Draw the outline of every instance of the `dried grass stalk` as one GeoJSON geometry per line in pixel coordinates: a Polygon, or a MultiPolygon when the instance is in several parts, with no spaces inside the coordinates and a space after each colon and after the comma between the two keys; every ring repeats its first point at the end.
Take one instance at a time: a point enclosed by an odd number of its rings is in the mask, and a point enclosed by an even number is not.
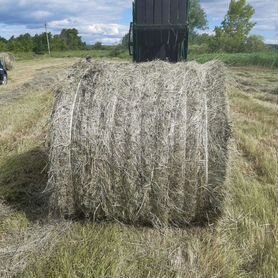
{"type": "Polygon", "coordinates": [[[55,106],[51,120],[51,135],[50,168],[48,185],[52,192],[51,205],[52,213],[61,215],[86,215],[96,221],[105,220],[144,225],[174,226],[183,227],[193,222],[201,222],[220,213],[224,194],[224,183],[226,175],[228,146],[230,132],[225,84],[225,70],[220,62],[212,62],[202,65],[195,63],[183,63],[173,64],[157,61],[149,63],[137,64],[109,62],[80,63],[74,66],[66,81],[58,92],[55,106]]]}

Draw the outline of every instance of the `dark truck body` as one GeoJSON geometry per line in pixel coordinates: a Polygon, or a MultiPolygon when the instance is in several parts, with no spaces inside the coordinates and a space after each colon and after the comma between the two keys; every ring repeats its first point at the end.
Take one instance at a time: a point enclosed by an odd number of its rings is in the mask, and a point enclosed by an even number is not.
{"type": "Polygon", "coordinates": [[[142,62],[151,61],[156,59],[165,60],[172,62],[176,62],[187,59],[188,47],[188,22],[189,0],[135,0],[133,3],[133,22],[131,23],[129,48],[135,62],[142,62]]]}

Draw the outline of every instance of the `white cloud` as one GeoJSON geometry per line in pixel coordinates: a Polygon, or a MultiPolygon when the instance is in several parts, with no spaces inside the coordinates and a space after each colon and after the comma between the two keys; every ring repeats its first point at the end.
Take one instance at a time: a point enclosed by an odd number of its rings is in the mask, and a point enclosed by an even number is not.
{"type": "Polygon", "coordinates": [[[215,35],[215,31],[213,30],[201,30],[197,32],[199,33],[197,34],[206,34],[211,35],[209,36],[215,35]]]}
{"type": "Polygon", "coordinates": [[[265,43],[270,44],[278,44],[278,39],[267,39],[266,38],[265,43]]]}
{"type": "Polygon", "coordinates": [[[32,17],[38,20],[47,19],[50,15],[51,17],[51,13],[47,11],[37,10],[39,11],[36,11],[31,13],[31,17],[32,17]]]}
{"type": "Polygon", "coordinates": [[[0,0],[0,16],[1,36],[9,37],[14,34],[18,34],[17,29],[22,33],[28,32],[31,33],[38,32],[47,20],[50,32],[59,33],[64,28],[77,28],[87,42],[93,42],[96,38],[109,43],[118,42],[127,31],[128,28],[126,20],[122,17],[126,13],[131,13],[131,6],[132,0],[81,0],[77,1],[69,0],[0,0]],[[3,33],[3,28],[8,30],[3,33]],[[9,31],[14,30],[14,33],[9,33],[9,31]]]}
{"type": "Polygon", "coordinates": [[[127,31],[127,30],[126,26],[117,24],[93,24],[92,26],[91,24],[88,28],[89,33],[93,34],[104,35],[102,36],[120,37],[118,36],[123,37],[123,36],[127,31]]]}
{"type": "MultiPolygon", "coordinates": [[[[48,21],[49,30],[54,33],[58,33],[64,28],[77,28],[85,41],[92,43],[97,40],[106,43],[117,43],[128,30],[128,14],[131,18],[131,8],[132,0],[81,0],[77,1],[69,0],[0,0],[0,23],[1,31],[0,35],[8,38],[12,35],[28,32],[32,34],[41,32],[45,21],[48,21]]],[[[277,18],[278,12],[278,0],[246,0],[255,8],[256,13],[253,19],[257,24],[252,33],[264,36],[267,41],[272,41],[278,38],[278,22],[277,18]]],[[[230,0],[199,0],[208,16],[211,28],[208,32],[212,32],[215,25],[219,25],[223,19],[229,7],[230,0]]]]}
{"type": "Polygon", "coordinates": [[[49,28],[61,30],[62,29],[75,27],[74,26],[78,25],[78,23],[79,23],[77,19],[64,19],[60,20],[56,20],[48,22],[48,24],[49,28]]]}

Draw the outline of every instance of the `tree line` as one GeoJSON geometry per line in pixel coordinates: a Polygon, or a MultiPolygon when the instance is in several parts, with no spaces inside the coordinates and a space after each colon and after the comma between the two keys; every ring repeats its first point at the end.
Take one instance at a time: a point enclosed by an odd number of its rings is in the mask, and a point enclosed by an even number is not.
{"type": "MultiPolygon", "coordinates": [[[[7,40],[1,37],[0,38],[0,51],[23,52],[33,52],[37,54],[42,54],[48,51],[46,32],[32,36],[28,33],[21,35],[17,37],[12,36],[11,38],[7,40]]],[[[73,28],[71,29],[63,29],[60,34],[54,35],[49,32],[48,35],[51,47],[51,50],[55,51],[78,50],[86,49],[86,43],[81,41],[82,40],[77,29],[73,28]]]]}

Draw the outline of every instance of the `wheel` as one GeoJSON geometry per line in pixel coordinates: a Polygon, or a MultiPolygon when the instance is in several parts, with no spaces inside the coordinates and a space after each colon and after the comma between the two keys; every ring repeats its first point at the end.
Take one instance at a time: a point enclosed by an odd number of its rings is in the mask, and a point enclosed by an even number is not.
{"type": "Polygon", "coordinates": [[[8,79],[7,74],[4,74],[3,76],[2,85],[7,85],[8,81],[8,79]]]}

